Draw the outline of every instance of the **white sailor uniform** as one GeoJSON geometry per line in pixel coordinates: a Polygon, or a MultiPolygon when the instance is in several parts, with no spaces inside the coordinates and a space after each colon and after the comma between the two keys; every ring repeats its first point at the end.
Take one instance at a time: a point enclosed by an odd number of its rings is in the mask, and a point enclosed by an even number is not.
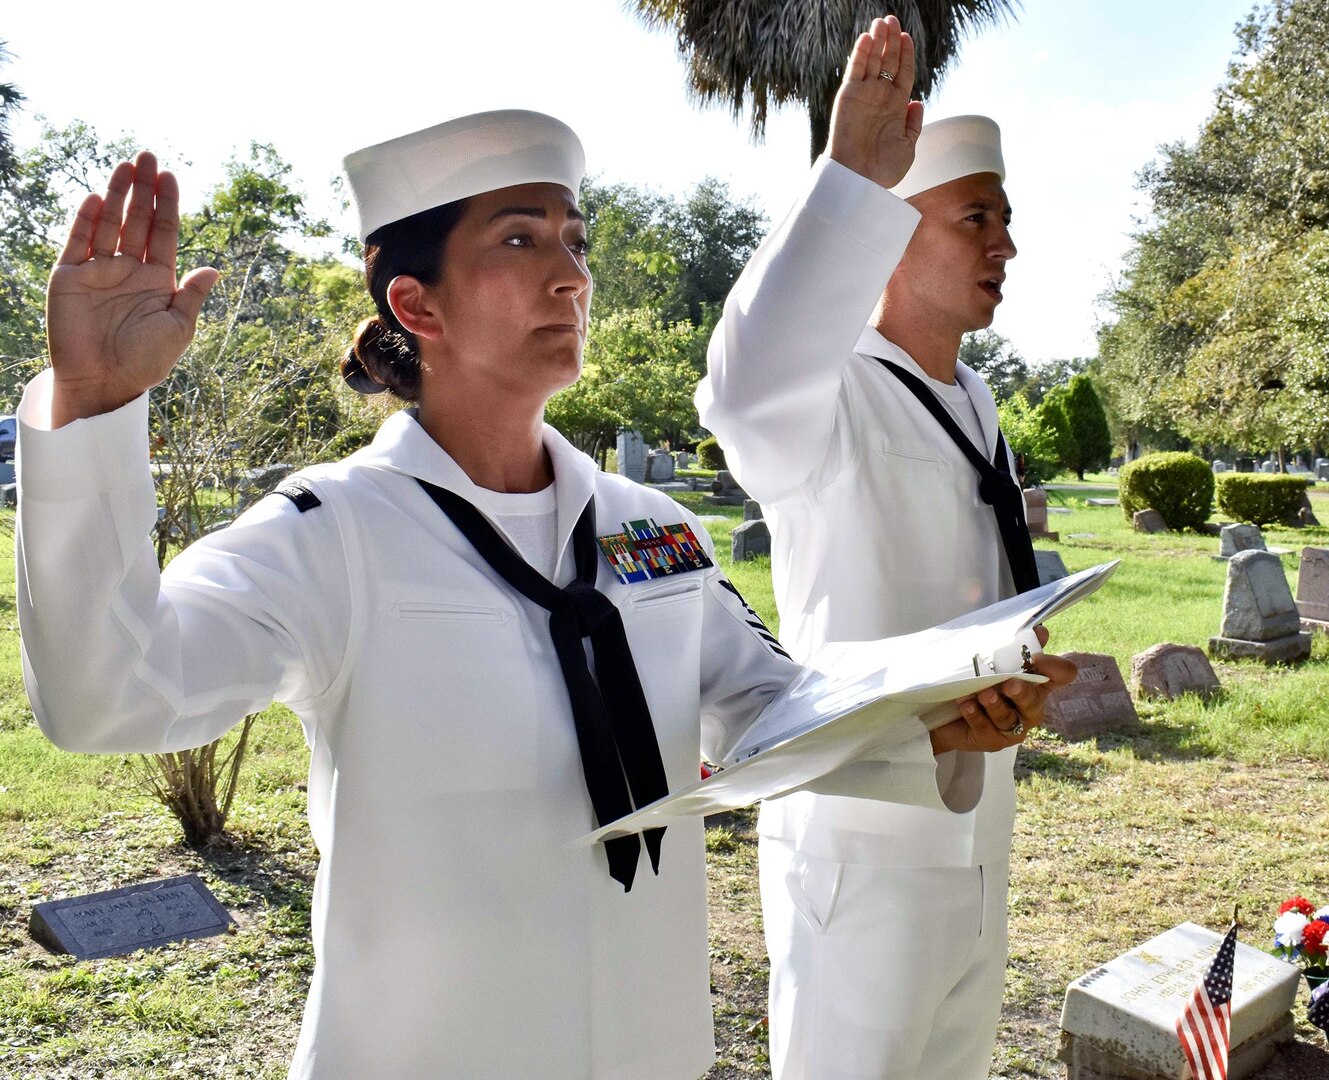
{"type": "MultiPolygon", "coordinates": [[[[643,858],[630,892],[610,877],[600,848],[569,846],[595,824],[546,612],[507,588],[424,492],[417,476],[485,507],[481,492],[406,411],[386,421],[372,445],[341,462],[304,470],[302,504],[274,495],[176,557],[159,577],[149,537],[156,519],[144,397],[116,411],[49,431],[49,371],[29,387],[20,411],[18,589],[26,683],[39,724],[61,747],[84,752],[160,752],[205,744],[275,698],[298,713],[310,746],[309,821],[321,857],[311,914],[316,963],[291,1077],[315,1080],[435,1080],[439,1077],[687,1080],[705,1072],[713,1058],[701,821],[669,826],[657,877],[643,858]]],[[[716,758],[797,669],[750,625],[752,617],[715,568],[623,585],[601,558],[597,586],[620,611],[652,716],[670,788],[695,781],[700,755],[716,758]]],[[[687,521],[705,546],[710,542],[697,521],[666,496],[596,470],[592,461],[547,427],[543,440],[555,470],[558,584],[573,574],[568,533],[593,495],[597,534],[616,533],[633,520],[687,521]]]]}
{"type": "MultiPolygon", "coordinates": [[[[871,328],[863,328],[916,227],[918,211],[874,183],[824,157],[815,165],[807,192],[754,256],[729,297],[710,347],[709,373],[696,394],[702,422],[717,435],[740,484],[762,504],[772,533],[772,564],[782,643],[800,660],[824,641],[868,639],[916,631],[1014,593],[993,510],[979,498],[977,472],[938,423],[876,358],[888,359],[926,380],[917,363],[871,328]]],[[[915,737],[877,762],[877,801],[838,796],[829,784],[764,804],[759,821],[764,918],[772,962],[771,1051],[778,1080],[897,1077],[906,1080],[986,1078],[1000,1005],[1006,946],[1006,869],[1014,817],[1013,749],[991,754],[951,753],[936,759],[921,723],[915,737]]],[[[963,429],[981,431],[981,450],[992,461],[998,433],[994,401],[979,377],[960,364],[955,388],[931,382],[963,429]]]]}

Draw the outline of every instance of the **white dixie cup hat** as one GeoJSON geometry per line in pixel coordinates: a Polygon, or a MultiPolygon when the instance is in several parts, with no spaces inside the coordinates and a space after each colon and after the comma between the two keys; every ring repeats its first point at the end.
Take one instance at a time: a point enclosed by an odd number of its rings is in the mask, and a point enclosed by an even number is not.
{"type": "Polygon", "coordinates": [[[358,213],[362,241],[381,226],[469,196],[521,184],[545,182],[564,186],[576,196],[585,168],[584,150],[578,136],[565,123],[544,114],[523,110],[498,110],[464,116],[352,152],[343,161],[358,213]]]}
{"type": "Polygon", "coordinates": [[[907,199],[921,192],[962,177],[980,173],[994,173],[1004,182],[1005,172],[998,125],[989,118],[977,115],[960,115],[925,124],[916,143],[914,161],[906,175],[891,191],[900,198],[907,199]]]}

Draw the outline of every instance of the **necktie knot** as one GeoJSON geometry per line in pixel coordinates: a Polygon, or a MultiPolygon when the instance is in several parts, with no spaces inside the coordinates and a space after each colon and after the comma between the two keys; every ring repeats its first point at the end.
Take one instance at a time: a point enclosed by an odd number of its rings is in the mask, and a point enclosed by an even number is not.
{"type": "Polygon", "coordinates": [[[617,610],[611,602],[591,584],[576,579],[562,589],[575,609],[580,635],[584,637],[595,633],[617,610]]]}
{"type": "Polygon", "coordinates": [[[984,503],[1003,509],[1009,508],[1012,499],[1018,496],[1018,489],[1013,479],[1007,474],[993,470],[982,475],[979,485],[979,494],[984,503]]]}

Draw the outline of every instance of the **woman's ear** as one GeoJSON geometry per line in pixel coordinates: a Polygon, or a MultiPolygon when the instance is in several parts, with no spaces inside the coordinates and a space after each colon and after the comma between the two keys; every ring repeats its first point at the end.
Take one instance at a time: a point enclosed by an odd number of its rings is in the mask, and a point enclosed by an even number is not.
{"type": "Polygon", "coordinates": [[[408,275],[399,275],[391,280],[386,291],[387,301],[394,315],[403,327],[418,339],[436,340],[442,336],[442,323],[433,297],[423,284],[415,277],[408,275]]]}

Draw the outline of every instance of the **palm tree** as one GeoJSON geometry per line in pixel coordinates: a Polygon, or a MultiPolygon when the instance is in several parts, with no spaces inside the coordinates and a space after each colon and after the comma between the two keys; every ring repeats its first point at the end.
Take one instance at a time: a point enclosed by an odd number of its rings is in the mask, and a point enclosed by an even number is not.
{"type": "MultiPolygon", "coordinates": [[[[21,105],[25,97],[14,83],[0,83],[0,182],[5,182],[13,177],[17,164],[9,128],[9,118],[21,105]]],[[[0,65],[7,63],[10,58],[6,41],[0,41],[0,65]]]]}
{"type": "Polygon", "coordinates": [[[769,106],[797,100],[808,106],[811,124],[811,152],[814,159],[826,146],[833,99],[843,75],[843,63],[855,38],[885,7],[892,8],[915,43],[917,71],[914,90],[921,98],[929,96],[957,52],[962,34],[1010,15],[1020,0],[898,0],[886,6],[879,0],[629,0],[638,15],[651,27],[670,27],[677,31],[679,52],[688,62],[691,91],[703,103],[726,100],[737,118],[750,105],[754,140],[763,136],[769,106]]]}

